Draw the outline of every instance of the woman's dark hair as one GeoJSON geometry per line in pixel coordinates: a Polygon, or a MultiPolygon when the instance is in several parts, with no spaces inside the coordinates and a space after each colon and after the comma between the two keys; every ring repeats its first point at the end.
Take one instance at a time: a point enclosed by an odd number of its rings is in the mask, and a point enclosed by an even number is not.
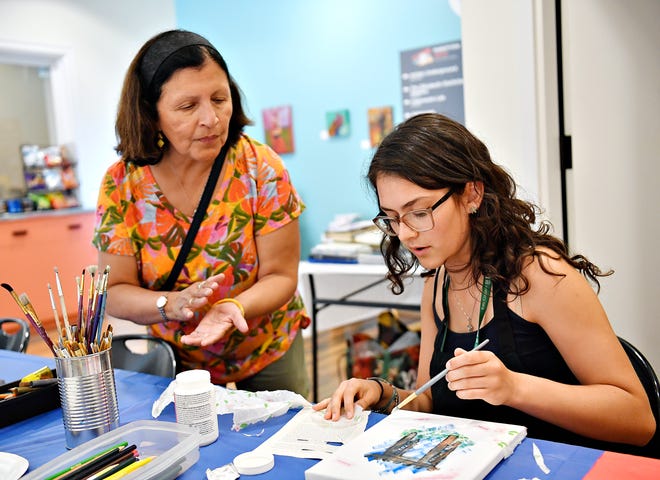
{"type": "Polygon", "coordinates": [[[202,37],[182,30],[172,30],[155,35],[143,45],[131,63],[126,74],[120,98],[115,128],[119,143],[115,148],[124,161],[131,161],[138,165],[157,164],[163,156],[163,149],[158,147],[158,115],[156,106],[163,86],[176,71],[185,68],[199,68],[209,59],[213,61],[227,74],[233,107],[233,111],[229,124],[229,131],[227,141],[228,146],[233,146],[238,140],[245,126],[253,124],[244,112],[240,89],[229,73],[226,63],[218,51],[202,37]],[[144,79],[141,66],[145,56],[154,45],[167,48],[167,43],[187,34],[200,38],[206,44],[196,43],[179,48],[162,60],[150,79],[144,79]]]}
{"type": "MultiPolygon", "coordinates": [[[[470,215],[472,253],[469,268],[475,281],[482,275],[491,277],[495,283],[508,287],[509,293],[522,294],[529,290],[529,282],[522,273],[526,259],[535,255],[546,274],[562,275],[548,270],[542,257],[550,255],[537,249],[544,246],[557,254],[555,258],[562,258],[601,288],[597,277],[609,275],[612,271],[604,273],[582,255],[569,256],[565,243],[550,234],[551,225],[546,220],[534,227],[539,209],[536,205],[516,198],[516,185],[512,177],[501,167],[492,162],[487,147],[462,125],[442,115],[429,113],[415,116],[398,125],[380,144],[370,164],[366,178],[377,195],[376,182],[380,175],[391,175],[405,179],[425,189],[434,190],[449,188],[460,195],[468,182],[483,182],[484,190],[482,202],[476,214],[470,215]],[[522,283],[513,282],[519,278],[522,283]]],[[[417,259],[403,247],[398,237],[384,236],[380,247],[389,271],[388,276],[395,294],[403,292],[403,277],[418,265],[417,259]]]]}

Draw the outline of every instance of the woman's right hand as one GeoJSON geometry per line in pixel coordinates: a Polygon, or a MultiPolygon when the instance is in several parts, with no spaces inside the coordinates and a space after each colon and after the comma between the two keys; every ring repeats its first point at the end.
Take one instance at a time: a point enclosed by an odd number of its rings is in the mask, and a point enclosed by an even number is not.
{"type": "Polygon", "coordinates": [[[172,316],[173,319],[179,319],[182,321],[190,321],[194,316],[196,311],[208,304],[210,298],[215,292],[219,288],[220,284],[224,279],[224,274],[219,274],[210,277],[203,281],[194,283],[182,290],[177,292],[174,301],[176,316],[172,316]]]}
{"type": "Polygon", "coordinates": [[[364,410],[368,410],[370,406],[378,404],[381,399],[381,387],[378,382],[371,380],[352,378],[342,382],[332,395],[316,404],[312,408],[317,411],[325,409],[324,419],[335,421],[341,419],[342,407],[346,418],[352,419],[355,413],[355,404],[360,405],[364,410]]]}

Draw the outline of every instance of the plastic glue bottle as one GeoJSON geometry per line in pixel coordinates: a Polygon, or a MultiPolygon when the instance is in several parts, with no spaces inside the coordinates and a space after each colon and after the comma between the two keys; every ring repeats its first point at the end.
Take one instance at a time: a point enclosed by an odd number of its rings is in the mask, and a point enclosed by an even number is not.
{"type": "Polygon", "coordinates": [[[176,375],[176,382],[174,390],[174,398],[176,418],[177,423],[191,427],[201,435],[200,446],[204,446],[214,442],[219,437],[218,420],[216,410],[215,391],[210,379],[210,372],[199,369],[182,372],[176,375]]]}

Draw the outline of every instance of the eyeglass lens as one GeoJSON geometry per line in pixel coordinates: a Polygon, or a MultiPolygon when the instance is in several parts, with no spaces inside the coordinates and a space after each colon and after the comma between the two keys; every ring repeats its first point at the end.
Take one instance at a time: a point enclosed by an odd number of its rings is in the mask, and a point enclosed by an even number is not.
{"type": "Polygon", "coordinates": [[[433,205],[429,208],[413,210],[404,214],[399,218],[395,218],[386,216],[378,216],[373,219],[376,226],[387,235],[394,236],[398,235],[401,222],[405,223],[409,228],[417,232],[423,232],[428,231],[434,228],[433,211],[448,199],[454,191],[451,189],[433,205]]]}

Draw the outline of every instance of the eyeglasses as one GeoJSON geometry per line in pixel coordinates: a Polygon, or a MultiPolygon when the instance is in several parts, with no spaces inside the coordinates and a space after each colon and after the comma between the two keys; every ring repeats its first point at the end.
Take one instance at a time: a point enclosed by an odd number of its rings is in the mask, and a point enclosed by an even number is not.
{"type": "Polygon", "coordinates": [[[374,224],[384,233],[389,236],[398,236],[400,224],[402,221],[407,227],[416,232],[423,232],[428,231],[434,228],[433,211],[447,200],[454,193],[452,188],[445,195],[429,208],[414,210],[407,212],[398,218],[382,215],[376,216],[373,220],[374,224]]]}

